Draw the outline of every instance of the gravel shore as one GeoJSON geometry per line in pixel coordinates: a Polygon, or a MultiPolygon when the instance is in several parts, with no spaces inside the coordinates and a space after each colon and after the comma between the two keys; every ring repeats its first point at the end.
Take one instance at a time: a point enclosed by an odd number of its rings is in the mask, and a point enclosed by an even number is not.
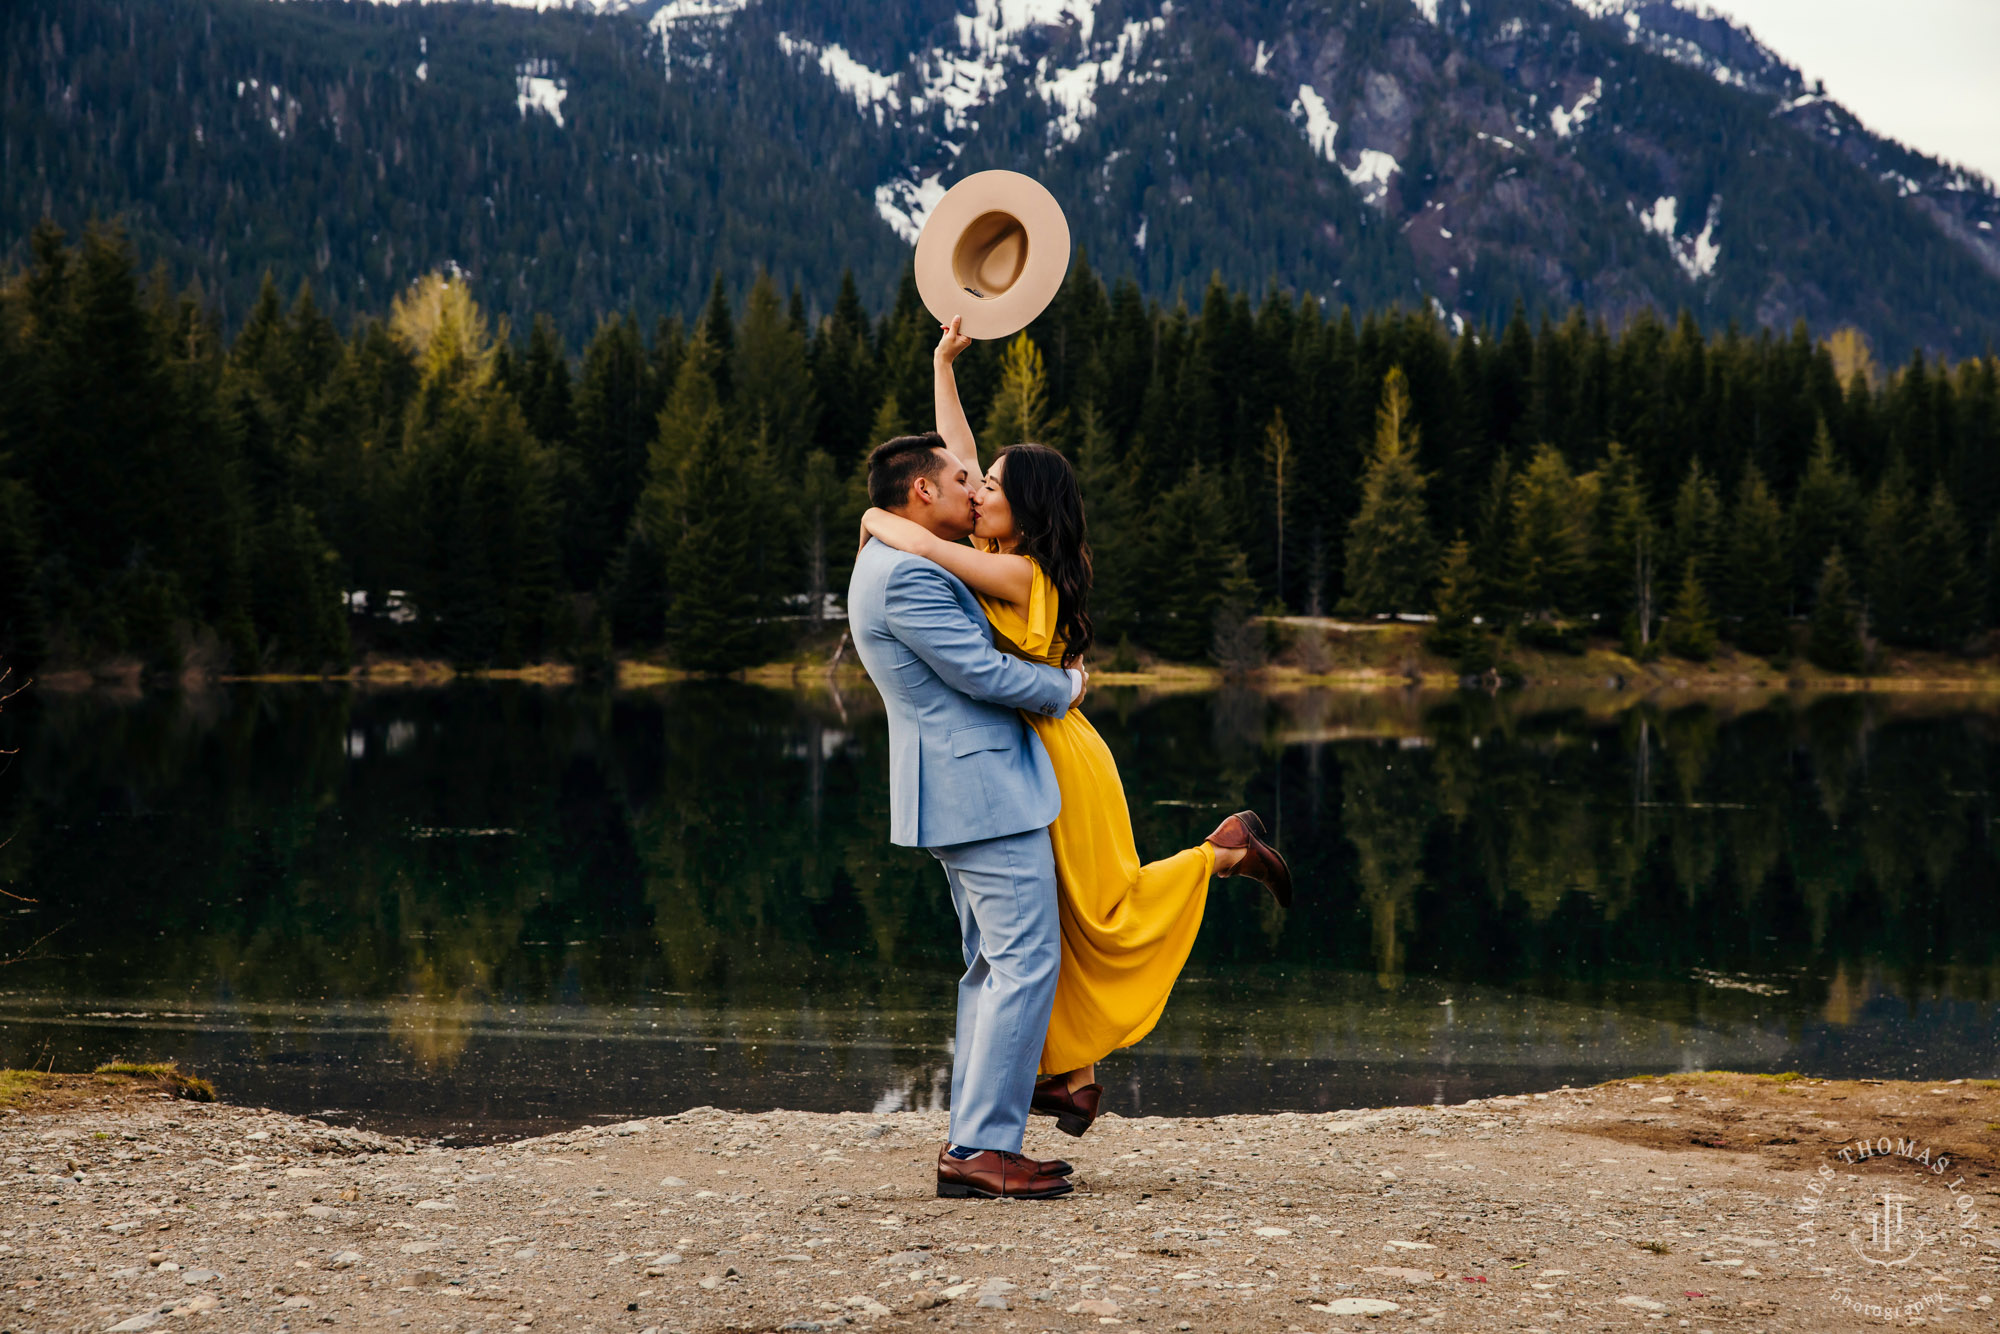
{"type": "Polygon", "coordinates": [[[267,1111],[173,1100],[147,1089],[76,1083],[0,1116],[0,1331],[279,1330],[623,1331],[1022,1330],[1330,1331],[1405,1325],[1457,1330],[1828,1331],[1888,1323],[1992,1331],[2000,1277],[2000,1091],[1989,1082],[1878,1084],[1695,1074],[1438,1106],[1190,1119],[1104,1119],[1081,1141],[1033,1124],[1028,1151],[1076,1163],[1076,1193],[1045,1204],[938,1200],[931,1189],[942,1114],[728,1113],[711,1108],[475,1149],[390,1138],[267,1111]]]}

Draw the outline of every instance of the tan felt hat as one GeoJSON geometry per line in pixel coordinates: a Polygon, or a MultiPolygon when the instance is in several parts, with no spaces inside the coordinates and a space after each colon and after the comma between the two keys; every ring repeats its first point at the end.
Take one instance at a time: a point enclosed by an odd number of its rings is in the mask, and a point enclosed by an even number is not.
{"type": "Polygon", "coordinates": [[[943,324],[961,316],[961,333],[975,339],[1002,339],[1026,327],[1053,299],[1065,277],[1071,253],[1069,228],[1060,206],[1047,189],[1033,178],[1012,171],[990,170],[970,175],[952,186],[929,215],[917,243],[914,263],[917,288],[929,312],[943,324]]]}

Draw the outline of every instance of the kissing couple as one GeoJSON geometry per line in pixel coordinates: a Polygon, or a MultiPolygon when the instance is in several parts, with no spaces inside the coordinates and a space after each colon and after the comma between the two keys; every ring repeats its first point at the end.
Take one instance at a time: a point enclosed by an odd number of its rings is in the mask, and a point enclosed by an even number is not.
{"type": "Polygon", "coordinates": [[[882,442],[867,460],[868,511],[847,598],[852,642],[885,704],[890,735],[891,842],[926,849],[943,867],[960,926],[966,970],[958,985],[948,1142],[937,1157],[938,1196],[1045,1200],[1069,1193],[1071,1164],[1022,1155],[1028,1115],[1054,1115],[1062,1132],[1079,1137],[1095,1120],[1102,1092],[1093,1063],[1152,1031],[1195,941],[1211,876],[1255,878],[1288,908],[1291,873],[1254,812],[1231,814],[1199,845],[1142,866],[1113,755],[1079,708],[1088,680],[1080,661],[1091,644],[1091,557],[1079,487],[1065,456],[1037,442],[1008,445],[982,474],[975,439],[959,400],[952,363],[971,342],[954,317],[933,354],[937,430],[882,442]]]}

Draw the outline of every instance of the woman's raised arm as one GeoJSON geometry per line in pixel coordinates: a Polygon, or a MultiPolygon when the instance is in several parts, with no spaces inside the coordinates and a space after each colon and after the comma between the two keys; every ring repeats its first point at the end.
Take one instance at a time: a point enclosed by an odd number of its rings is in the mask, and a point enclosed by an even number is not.
{"type": "Polygon", "coordinates": [[[947,448],[975,478],[983,473],[976,440],[958,395],[953,364],[959,354],[971,345],[973,339],[960,334],[961,317],[954,317],[948,325],[942,326],[940,340],[934,352],[934,391],[936,428],[947,448]]]}
{"type": "Polygon", "coordinates": [[[951,572],[978,593],[1024,607],[1029,603],[1033,581],[1033,566],[1028,557],[980,550],[965,544],[945,541],[915,522],[878,508],[869,508],[862,518],[863,531],[896,549],[928,559],[951,572]]]}

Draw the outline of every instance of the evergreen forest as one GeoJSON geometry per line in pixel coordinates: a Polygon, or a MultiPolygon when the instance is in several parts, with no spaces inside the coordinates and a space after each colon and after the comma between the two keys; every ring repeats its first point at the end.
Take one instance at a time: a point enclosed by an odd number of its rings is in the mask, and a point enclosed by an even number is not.
{"type": "MultiPolygon", "coordinates": [[[[604,321],[578,349],[543,315],[521,329],[483,311],[466,282],[433,272],[379,311],[337,324],[305,285],[284,293],[270,280],[232,338],[199,290],[178,291],[110,227],[71,238],[45,223],[0,289],[0,656],[28,667],[135,661],[152,671],[323,671],[376,651],[482,667],[651,655],[696,672],[733,672],[830,639],[855,542],[866,451],[888,435],[928,428],[936,331],[908,275],[874,314],[851,276],[833,294],[783,290],[767,275],[736,291],[717,276],[701,309],[646,322],[630,312],[604,321]]],[[[1024,335],[962,356],[959,381],[984,450],[1031,438],[1062,448],[1080,471],[1095,554],[1099,657],[1253,663],[1264,647],[1255,614],[1432,615],[1431,644],[1475,672],[1503,662],[1513,643],[1578,650],[1591,638],[1698,660],[1726,645],[1779,662],[1801,654],[1834,671],[1866,670],[1880,645],[1967,651],[2000,615],[2000,358],[1880,366],[1851,329],[1825,342],[1642,313],[1615,330],[1582,314],[1455,331],[1426,309],[1347,310],[1275,287],[1257,295],[1213,281],[1196,305],[1151,301],[1130,278],[1106,285],[1080,253],[1056,302],[1024,335]]]]}

